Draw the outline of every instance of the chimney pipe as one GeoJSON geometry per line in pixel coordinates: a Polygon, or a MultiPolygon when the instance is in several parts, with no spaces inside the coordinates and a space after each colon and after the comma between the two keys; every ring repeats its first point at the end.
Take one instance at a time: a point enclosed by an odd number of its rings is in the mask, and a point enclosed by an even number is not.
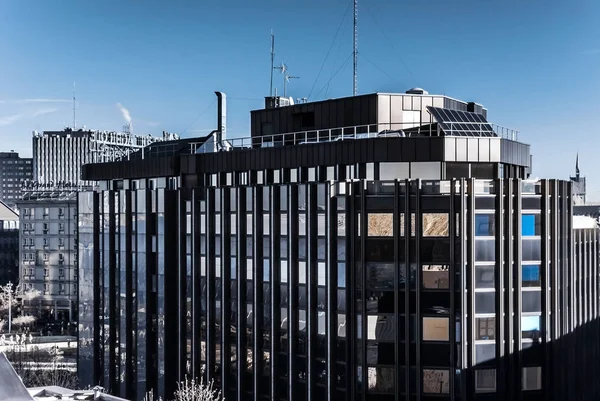
{"type": "Polygon", "coordinates": [[[218,99],[218,126],[217,128],[218,132],[216,135],[216,142],[218,148],[222,147],[222,143],[226,138],[226,94],[222,92],[216,91],[215,93],[218,99]]]}

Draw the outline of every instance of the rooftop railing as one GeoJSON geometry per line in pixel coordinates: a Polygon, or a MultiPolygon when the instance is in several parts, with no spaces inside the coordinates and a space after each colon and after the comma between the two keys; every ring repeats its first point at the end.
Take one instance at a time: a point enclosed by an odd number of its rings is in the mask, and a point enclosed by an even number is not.
{"type": "MultiPolygon", "coordinates": [[[[342,127],[318,130],[309,130],[271,135],[266,135],[253,137],[231,138],[224,140],[222,144],[217,144],[217,151],[239,149],[265,148],[339,141],[386,137],[425,137],[440,136],[463,137],[499,137],[515,141],[518,141],[518,131],[488,123],[445,123],[446,129],[444,130],[438,126],[426,125],[420,125],[406,123],[389,123],[342,127]]],[[[190,153],[214,153],[215,145],[213,141],[209,140],[205,142],[190,142],[190,153]]]]}

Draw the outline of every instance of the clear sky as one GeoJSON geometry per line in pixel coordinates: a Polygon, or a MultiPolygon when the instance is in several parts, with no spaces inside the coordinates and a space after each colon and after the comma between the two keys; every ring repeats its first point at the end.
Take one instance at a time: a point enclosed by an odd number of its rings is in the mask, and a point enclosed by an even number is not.
{"type": "MultiPolygon", "coordinates": [[[[30,156],[31,130],[58,130],[72,124],[72,90],[76,82],[77,124],[96,129],[120,130],[125,121],[116,103],[130,110],[135,133],[159,134],[164,130],[190,136],[201,135],[216,127],[215,90],[225,91],[228,97],[228,130],[230,136],[249,136],[249,110],[261,108],[269,89],[270,55],[270,30],[276,34],[276,65],[285,61],[291,74],[301,77],[290,82],[287,95],[314,100],[352,95],[352,14],[349,0],[221,0],[217,1],[143,0],[0,0],[0,150],[15,150],[30,156]]],[[[535,176],[565,178],[574,171],[575,155],[579,150],[581,171],[588,176],[588,193],[593,200],[600,200],[599,147],[597,119],[600,113],[600,2],[596,0],[359,0],[359,93],[400,92],[415,86],[468,101],[476,101],[488,108],[489,121],[522,131],[520,139],[532,145],[535,176]]],[[[282,92],[282,76],[275,74],[275,84],[282,92]]]]}

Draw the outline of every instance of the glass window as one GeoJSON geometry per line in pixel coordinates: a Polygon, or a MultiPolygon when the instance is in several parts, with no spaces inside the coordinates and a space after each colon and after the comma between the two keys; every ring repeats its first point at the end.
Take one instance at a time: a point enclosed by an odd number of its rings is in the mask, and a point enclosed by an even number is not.
{"type": "Polygon", "coordinates": [[[423,369],[423,393],[448,394],[449,392],[449,388],[450,374],[449,370],[431,369],[423,369]]]}
{"type": "Polygon", "coordinates": [[[541,235],[541,219],[539,214],[522,214],[522,236],[537,236],[541,235]]]}
{"type": "Polygon", "coordinates": [[[495,261],[495,240],[491,239],[476,239],[475,244],[475,261],[482,262],[491,262],[495,261]]]}
{"type": "Polygon", "coordinates": [[[394,390],[395,376],[395,368],[368,367],[368,382],[369,390],[376,392],[390,392],[394,390]]]}
{"type": "Polygon", "coordinates": [[[541,312],[541,291],[522,291],[522,312],[526,313],[527,312],[541,312]]]}
{"type": "Polygon", "coordinates": [[[486,362],[495,359],[496,353],[495,348],[495,344],[475,344],[476,363],[478,364],[486,362]]]}
{"type": "Polygon", "coordinates": [[[495,218],[494,214],[475,214],[475,236],[495,236],[495,218]]]}
{"type": "Polygon", "coordinates": [[[440,236],[447,237],[449,234],[448,222],[449,218],[447,213],[424,213],[422,220],[422,231],[424,237],[433,237],[431,236],[440,237],[440,236]]]}
{"type": "Polygon", "coordinates": [[[495,292],[475,292],[475,313],[488,314],[495,313],[495,292]]]}
{"type": "Polygon", "coordinates": [[[483,370],[476,370],[476,392],[496,392],[496,369],[485,369],[483,370]]]}
{"type": "Polygon", "coordinates": [[[449,318],[437,317],[423,317],[423,341],[449,341],[449,318]]]}
{"type": "Polygon", "coordinates": [[[540,265],[522,265],[522,287],[541,287],[540,269],[540,265]]]}
{"type": "Polygon", "coordinates": [[[475,265],[475,288],[494,288],[495,284],[495,266],[489,266],[475,265]]]}
{"type": "Polygon", "coordinates": [[[541,367],[524,367],[522,370],[522,386],[523,390],[540,390],[542,387],[541,383],[542,375],[542,371],[541,367]]]}
{"type": "Polygon", "coordinates": [[[535,340],[539,340],[541,335],[541,316],[521,316],[521,324],[522,338],[527,338],[535,340]]]}
{"type": "Polygon", "coordinates": [[[495,318],[493,317],[485,318],[475,318],[476,340],[495,340],[495,318]]]}
{"type": "Polygon", "coordinates": [[[374,236],[378,237],[385,236],[393,236],[393,213],[370,213],[368,216],[368,236],[374,236]]]}
{"type": "Polygon", "coordinates": [[[430,289],[449,289],[449,265],[422,265],[422,274],[423,288],[430,289]]]}

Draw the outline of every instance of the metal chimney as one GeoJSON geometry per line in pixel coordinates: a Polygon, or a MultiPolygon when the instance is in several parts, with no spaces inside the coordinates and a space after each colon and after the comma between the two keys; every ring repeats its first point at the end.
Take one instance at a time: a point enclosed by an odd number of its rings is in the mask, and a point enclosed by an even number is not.
{"type": "Polygon", "coordinates": [[[226,94],[222,92],[216,91],[215,93],[218,99],[218,125],[217,129],[218,131],[216,135],[216,140],[217,146],[221,147],[223,142],[226,138],[226,94]]]}

